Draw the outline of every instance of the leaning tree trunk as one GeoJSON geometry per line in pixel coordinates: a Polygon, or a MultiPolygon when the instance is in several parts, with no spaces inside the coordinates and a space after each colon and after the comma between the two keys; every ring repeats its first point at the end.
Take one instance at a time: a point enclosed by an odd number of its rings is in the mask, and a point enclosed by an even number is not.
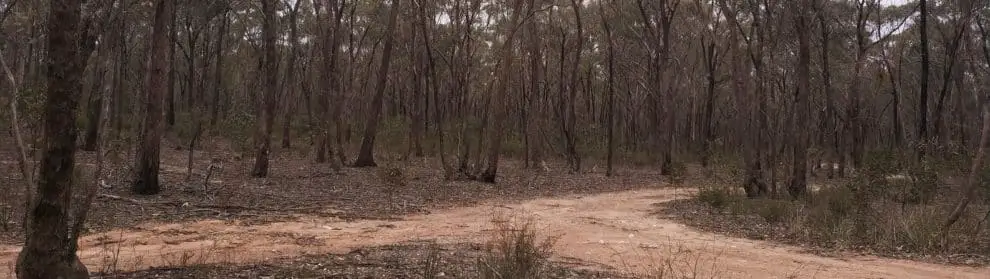
{"type": "Polygon", "coordinates": [[[386,88],[387,75],[389,70],[394,39],[394,31],[399,8],[399,0],[393,0],[386,33],[386,40],[384,46],[382,60],[378,71],[376,93],[372,102],[372,107],[368,118],[365,127],[364,135],[358,157],[353,167],[372,167],[377,166],[374,160],[374,156],[373,152],[377,129],[380,119],[381,109],[386,88]]]}
{"type": "Polygon", "coordinates": [[[168,38],[170,17],[173,16],[174,1],[160,0],[156,2],[156,10],[150,45],[150,56],[146,81],[147,85],[147,95],[145,99],[145,116],[143,128],[141,132],[141,144],[138,153],[138,173],[132,188],[136,194],[151,195],[156,194],[160,191],[159,174],[159,164],[161,137],[163,131],[162,120],[162,101],[168,90],[167,82],[169,72],[171,67],[168,54],[172,45],[168,38]]]}
{"type": "Polygon", "coordinates": [[[980,183],[979,179],[983,169],[985,151],[990,140],[990,108],[987,104],[983,104],[983,123],[980,140],[976,154],[974,156],[969,174],[966,181],[965,187],[962,193],[961,199],[956,205],[954,209],[943,226],[943,232],[947,231],[957,222],[964,212],[966,208],[971,201],[980,183]]]}
{"type": "Polygon", "coordinates": [[[81,0],[51,0],[49,11],[48,58],[47,74],[48,84],[44,118],[44,147],[40,163],[37,191],[27,210],[26,239],[16,265],[17,279],[30,279],[63,278],[67,279],[88,278],[88,271],[76,255],[77,235],[70,232],[69,213],[75,169],[75,157],[77,133],[76,124],[76,112],[80,98],[81,76],[84,71],[83,51],[79,47],[80,38],[79,31],[81,8],[81,0]]]}
{"type": "Polygon", "coordinates": [[[276,30],[275,25],[277,0],[261,0],[264,17],[262,28],[262,33],[264,48],[263,67],[261,76],[264,78],[264,95],[263,106],[259,120],[258,134],[256,137],[257,148],[255,162],[252,172],[252,176],[257,177],[267,177],[269,166],[269,155],[271,147],[271,136],[275,117],[276,95],[278,83],[276,55],[277,55],[276,44],[276,30]]]}

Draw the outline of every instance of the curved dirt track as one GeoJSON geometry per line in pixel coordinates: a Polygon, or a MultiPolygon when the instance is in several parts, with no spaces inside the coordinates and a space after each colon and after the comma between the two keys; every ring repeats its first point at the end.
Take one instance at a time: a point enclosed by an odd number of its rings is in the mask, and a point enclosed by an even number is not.
{"type": "MultiPolygon", "coordinates": [[[[990,278],[990,268],[956,267],[871,257],[829,258],[803,253],[797,248],[750,240],[724,237],[702,232],[650,215],[655,203],[686,196],[685,190],[660,188],[580,197],[541,199],[515,204],[495,204],[445,210],[426,215],[409,216],[400,221],[364,221],[350,222],[321,218],[302,218],[298,221],[256,225],[243,225],[220,221],[207,221],[179,224],[150,225],[83,237],[80,241],[80,257],[95,272],[117,258],[116,268],[123,270],[136,270],[155,266],[212,263],[244,263],[259,262],[274,258],[327,253],[345,253],[361,247],[390,244],[414,240],[436,239],[440,242],[483,242],[488,232],[493,214],[507,214],[531,217],[544,234],[558,236],[556,254],[561,260],[588,268],[614,268],[621,272],[645,273],[659,266],[672,266],[676,275],[687,276],[697,273],[702,278],[990,278]]],[[[7,276],[20,247],[0,246],[0,276],[7,276]]]]}

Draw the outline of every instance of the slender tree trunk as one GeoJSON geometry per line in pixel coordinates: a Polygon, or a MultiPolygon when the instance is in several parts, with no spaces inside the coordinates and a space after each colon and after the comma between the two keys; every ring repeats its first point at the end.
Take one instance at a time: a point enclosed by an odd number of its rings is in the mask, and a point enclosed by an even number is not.
{"type": "Polygon", "coordinates": [[[68,212],[71,208],[72,189],[74,182],[76,141],[77,137],[76,122],[76,112],[80,97],[81,77],[85,67],[84,51],[79,48],[80,35],[81,0],[50,0],[48,22],[47,97],[44,108],[45,117],[43,139],[45,143],[40,163],[37,191],[27,210],[26,238],[16,265],[17,279],[46,279],[51,278],[80,279],[89,278],[88,271],[76,254],[76,243],[78,235],[71,232],[68,212]]]}
{"type": "Polygon", "coordinates": [[[155,5],[156,9],[153,29],[151,35],[148,68],[146,79],[147,87],[147,94],[145,100],[145,109],[144,124],[141,133],[141,144],[138,154],[138,172],[132,189],[136,194],[151,195],[156,194],[160,191],[159,172],[159,161],[161,140],[163,131],[162,122],[162,98],[167,94],[168,88],[167,81],[171,66],[168,54],[173,45],[168,39],[169,29],[168,21],[174,16],[174,1],[160,0],[155,5]]]}
{"type": "Polygon", "coordinates": [[[969,174],[967,178],[964,190],[962,192],[961,199],[954,208],[943,226],[943,232],[947,232],[959,219],[972,199],[980,183],[979,178],[983,170],[985,151],[990,140],[990,107],[985,102],[983,105],[983,124],[978,148],[974,156],[969,174]]]}
{"type": "Polygon", "coordinates": [[[604,5],[602,4],[600,12],[602,25],[607,42],[608,62],[608,77],[607,86],[608,90],[607,113],[607,159],[606,176],[612,176],[614,173],[613,166],[615,146],[614,133],[615,124],[614,120],[615,116],[615,100],[614,77],[615,73],[614,68],[614,44],[611,29],[608,20],[605,16],[604,11],[604,5]]]}
{"type": "Polygon", "coordinates": [[[522,13],[522,0],[515,0],[512,8],[510,24],[506,31],[506,38],[499,55],[500,59],[497,68],[499,75],[495,92],[496,102],[489,102],[495,106],[492,109],[492,127],[488,155],[488,165],[484,172],[479,175],[478,180],[489,183],[495,183],[496,179],[502,141],[506,104],[500,100],[506,100],[508,90],[511,79],[513,68],[513,62],[512,55],[514,51],[515,34],[518,29],[519,18],[522,13]]]}
{"type": "Polygon", "coordinates": [[[176,118],[175,113],[175,103],[176,81],[178,73],[172,63],[177,60],[176,57],[176,51],[175,44],[177,40],[176,15],[174,15],[175,11],[173,9],[171,17],[169,20],[168,42],[169,44],[168,49],[169,61],[170,65],[168,70],[167,91],[165,97],[167,104],[165,114],[165,120],[168,128],[169,128],[175,125],[176,118]]]}
{"type": "Polygon", "coordinates": [[[399,8],[399,0],[392,0],[392,4],[385,36],[386,40],[383,49],[382,58],[377,77],[376,93],[372,101],[372,106],[365,127],[364,135],[358,157],[353,165],[356,167],[372,167],[377,166],[374,159],[374,146],[377,133],[377,128],[380,121],[380,117],[384,95],[386,88],[394,40],[394,31],[399,8]]]}
{"type": "Polygon", "coordinates": [[[276,59],[277,54],[276,45],[276,10],[280,0],[261,0],[262,11],[264,18],[262,25],[262,33],[264,52],[262,74],[263,81],[264,99],[262,103],[261,117],[258,120],[259,124],[258,133],[256,137],[256,145],[257,145],[255,162],[251,174],[255,177],[267,177],[269,166],[269,155],[271,147],[271,138],[272,130],[275,118],[275,111],[278,82],[278,65],[276,59]]]}
{"type": "Polygon", "coordinates": [[[221,14],[221,21],[217,36],[217,46],[215,56],[216,61],[215,66],[214,87],[213,98],[211,110],[210,127],[215,126],[218,120],[219,116],[221,97],[224,91],[223,74],[223,61],[224,39],[226,35],[229,22],[228,13],[226,11],[221,14]]]}
{"type": "Polygon", "coordinates": [[[97,147],[101,120],[104,116],[102,114],[103,94],[101,94],[101,90],[103,83],[104,74],[101,69],[93,69],[94,75],[91,86],[88,103],[86,108],[87,112],[87,120],[86,131],[83,145],[81,149],[85,151],[95,151],[97,147]]]}
{"type": "Polygon", "coordinates": [[[286,83],[285,87],[286,93],[284,97],[284,111],[282,127],[282,137],[281,148],[291,148],[291,126],[295,108],[297,87],[296,80],[296,62],[299,55],[298,44],[298,24],[297,20],[299,7],[302,1],[297,0],[290,11],[289,15],[290,33],[289,37],[290,51],[289,57],[286,66],[286,83]]]}
{"type": "Polygon", "coordinates": [[[793,149],[793,162],[792,177],[788,189],[792,197],[801,197],[807,193],[807,157],[808,131],[800,128],[809,125],[810,97],[810,77],[811,51],[809,31],[809,11],[812,4],[806,0],[795,6],[793,11],[799,13],[796,24],[798,36],[799,54],[797,65],[797,90],[794,114],[795,119],[793,123],[795,142],[793,149]]]}
{"type": "Polygon", "coordinates": [[[920,20],[919,24],[921,48],[922,48],[921,60],[920,95],[918,112],[919,116],[918,124],[918,129],[919,159],[925,158],[926,150],[925,144],[929,140],[928,129],[928,102],[929,94],[928,90],[929,82],[929,70],[930,66],[928,30],[928,7],[926,0],[919,0],[920,10],[920,20]]]}

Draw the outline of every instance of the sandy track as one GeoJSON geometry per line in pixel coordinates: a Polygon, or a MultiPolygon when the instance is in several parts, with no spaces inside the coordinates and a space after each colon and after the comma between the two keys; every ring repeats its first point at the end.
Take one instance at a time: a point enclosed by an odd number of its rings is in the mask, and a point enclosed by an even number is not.
{"type": "MultiPolygon", "coordinates": [[[[829,258],[803,253],[798,248],[751,240],[725,237],[698,231],[672,221],[650,216],[655,203],[674,199],[684,195],[673,189],[662,188],[577,197],[533,200],[519,204],[495,204],[446,210],[426,215],[409,216],[400,221],[364,221],[350,222],[321,218],[302,218],[298,221],[256,225],[243,225],[220,221],[206,221],[178,224],[152,224],[83,237],[80,241],[80,256],[93,272],[108,265],[117,258],[116,267],[123,270],[137,270],[156,266],[210,263],[245,263],[260,262],[275,258],[328,253],[345,253],[361,247],[430,239],[451,243],[484,241],[492,215],[498,213],[532,217],[546,234],[559,236],[555,252],[561,260],[575,262],[587,268],[614,268],[620,271],[641,273],[669,262],[679,274],[698,273],[704,277],[739,278],[990,278],[990,268],[953,267],[926,263],[868,257],[829,258]]],[[[8,276],[19,246],[0,246],[0,274],[8,276]]]]}

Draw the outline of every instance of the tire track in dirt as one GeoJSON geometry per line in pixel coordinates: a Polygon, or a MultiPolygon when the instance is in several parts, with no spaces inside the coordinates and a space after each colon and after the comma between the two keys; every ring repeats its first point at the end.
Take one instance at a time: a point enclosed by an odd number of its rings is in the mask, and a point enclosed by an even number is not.
{"type": "MultiPolygon", "coordinates": [[[[599,269],[612,267],[621,272],[646,273],[661,266],[671,266],[678,275],[698,274],[700,278],[949,278],[990,278],[990,268],[959,267],[872,257],[827,258],[805,253],[798,248],[759,241],[727,237],[698,231],[672,221],[651,216],[655,203],[685,197],[687,192],[670,188],[659,188],[579,197],[541,199],[512,204],[489,203],[481,206],[448,209],[431,214],[407,216],[400,221],[363,221],[347,222],[330,218],[302,217],[297,221],[245,226],[234,222],[212,221],[172,224],[150,224],[81,237],[79,256],[93,272],[111,266],[123,271],[146,269],[152,267],[213,263],[236,264],[256,263],[277,258],[349,252],[362,247],[392,244],[409,241],[434,239],[441,243],[482,242],[490,231],[492,217],[498,214],[533,218],[540,233],[557,237],[556,256],[568,262],[578,262],[586,268],[599,269]]],[[[0,246],[0,275],[9,276],[20,246],[0,246]]]]}

